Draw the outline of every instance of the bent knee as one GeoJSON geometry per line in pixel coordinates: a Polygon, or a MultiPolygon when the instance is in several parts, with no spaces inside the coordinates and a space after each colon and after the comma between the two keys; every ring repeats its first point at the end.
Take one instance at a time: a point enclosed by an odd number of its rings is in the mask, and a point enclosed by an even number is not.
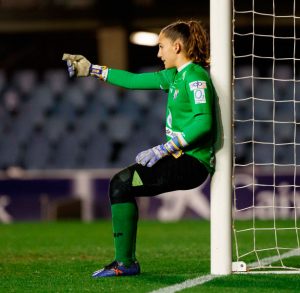
{"type": "Polygon", "coordinates": [[[132,195],[131,177],[132,177],[130,170],[126,169],[125,169],[114,175],[110,182],[109,193],[111,204],[118,203],[130,202],[134,201],[134,197],[132,195]]]}

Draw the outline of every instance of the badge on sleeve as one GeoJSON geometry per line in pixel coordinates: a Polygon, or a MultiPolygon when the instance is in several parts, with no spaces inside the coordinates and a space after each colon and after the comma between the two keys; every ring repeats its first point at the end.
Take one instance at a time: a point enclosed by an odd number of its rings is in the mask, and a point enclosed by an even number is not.
{"type": "Polygon", "coordinates": [[[206,103],[205,90],[203,89],[197,89],[199,90],[194,90],[194,96],[195,104],[197,104],[206,103]]]}
{"type": "Polygon", "coordinates": [[[206,83],[206,81],[193,81],[195,82],[190,82],[189,85],[191,91],[197,90],[199,89],[203,89],[207,88],[206,83]]]}

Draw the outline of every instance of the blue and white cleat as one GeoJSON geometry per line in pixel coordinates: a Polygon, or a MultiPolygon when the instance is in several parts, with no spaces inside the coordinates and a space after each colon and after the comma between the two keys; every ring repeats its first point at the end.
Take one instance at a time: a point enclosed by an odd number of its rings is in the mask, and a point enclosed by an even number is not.
{"type": "Polygon", "coordinates": [[[131,276],[140,274],[140,267],[138,262],[133,262],[130,266],[126,266],[122,263],[117,261],[113,261],[112,263],[104,267],[104,268],[94,272],[92,276],[93,278],[104,277],[112,277],[127,276],[131,276]]]}

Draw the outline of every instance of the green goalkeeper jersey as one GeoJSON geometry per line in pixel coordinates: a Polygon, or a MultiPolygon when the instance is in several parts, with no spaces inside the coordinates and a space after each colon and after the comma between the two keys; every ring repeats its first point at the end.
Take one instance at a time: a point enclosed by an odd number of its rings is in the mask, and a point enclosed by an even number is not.
{"type": "Polygon", "coordinates": [[[107,82],[119,86],[130,89],[161,89],[168,92],[168,98],[166,114],[166,135],[168,140],[175,136],[179,136],[179,138],[186,145],[183,150],[187,154],[196,158],[204,164],[211,174],[214,170],[214,163],[215,123],[215,104],[216,96],[211,79],[207,71],[198,64],[190,63],[178,72],[176,68],[165,69],[157,72],[135,74],[127,71],[114,69],[109,69],[107,78],[107,82]]]}

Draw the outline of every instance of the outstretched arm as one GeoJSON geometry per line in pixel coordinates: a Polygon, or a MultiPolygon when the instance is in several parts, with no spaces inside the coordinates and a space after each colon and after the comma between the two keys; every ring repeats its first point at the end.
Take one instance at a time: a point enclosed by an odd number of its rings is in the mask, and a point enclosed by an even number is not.
{"type": "Polygon", "coordinates": [[[62,60],[67,62],[68,69],[70,78],[74,76],[80,77],[93,76],[114,85],[130,89],[161,89],[168,90],[170,82],[172,78],[173,72],[172,70],[167,71],[165,70],[156,72],[146,73],[142,73],[138,74],[129,72],[128,71],[109,68],[105,66],[91,64],[91,62],[81,55],[74,55],[64,53],[62,60]]]}
{"type": "Polygon", "coordinates": [[[161,83],[162,83],[159,72],[145,73],[136,74],[123,70],[113,69],[109,69],[108,71],[108,75],[107,82],[118,86],[130,89],[161,89],[162,87],[161,83]]]}

